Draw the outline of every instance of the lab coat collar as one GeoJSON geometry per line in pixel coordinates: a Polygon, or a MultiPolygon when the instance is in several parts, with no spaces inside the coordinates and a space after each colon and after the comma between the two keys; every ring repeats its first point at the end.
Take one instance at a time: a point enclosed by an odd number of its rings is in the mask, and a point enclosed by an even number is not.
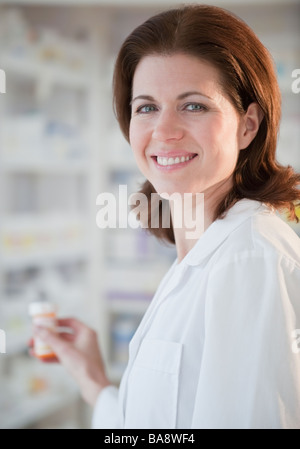
{"type": "Polygon", "coordinates": [[[218,219],[211,224],[202,235],[194,246],[180,263],[180,264],[194,266],[198,265],[207,257],[216,250],[219,245],[228,237],[230,233],[246,220],[252,216],[262,212],[268,213],[272,213],[275,211],[268,206],[260,202],[247,199],[242,199],[229,209],[226,215],[223,219],[218,219]]]}

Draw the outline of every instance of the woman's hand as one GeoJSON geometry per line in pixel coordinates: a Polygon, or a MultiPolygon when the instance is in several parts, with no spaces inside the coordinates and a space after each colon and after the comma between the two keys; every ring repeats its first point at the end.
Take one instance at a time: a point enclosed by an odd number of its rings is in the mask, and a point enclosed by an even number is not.
{"type": "Polygon", "coordinates": [[[79,320],[71,318],[58,320],[58,327],[67,328],[71,332],[66,332],[56,333],[45,328],[38,327],[34,329],[34,334],[40,338],[52,348],[56,355],[56,358],[44,362],[59,362],[65,367],[67,371],[75,380],[79,386],[82,395],[85,401],[94,406],[98,396],[102,389],[110,384],[109,380],[107,379],[98,343],[96,332],[88,327],[79,320]]]}

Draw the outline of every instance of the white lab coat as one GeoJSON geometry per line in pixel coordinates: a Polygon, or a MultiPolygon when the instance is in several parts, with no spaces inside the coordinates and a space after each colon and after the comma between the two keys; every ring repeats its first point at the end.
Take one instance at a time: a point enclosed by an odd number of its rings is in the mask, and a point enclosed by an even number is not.
{"type": "Polygon", "coordinates": [[[231,208],[225,218],[214,222],[205,232],[193,248],[179,264],[175,261],[161,283],[129,347],[129,362],[119,389],[110,385],[100,393],[94,411],[92,428],[142,428],[146,429],[201,428],[300,428],[300,354],[294,332],[300,328],[300,238],[270,208],[258,202],[244,199],[231,208]]]}

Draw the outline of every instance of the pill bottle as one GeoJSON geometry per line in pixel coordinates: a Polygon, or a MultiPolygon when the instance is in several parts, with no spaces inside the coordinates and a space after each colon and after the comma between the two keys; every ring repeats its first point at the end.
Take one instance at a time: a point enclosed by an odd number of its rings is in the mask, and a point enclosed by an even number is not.
{"type": "MultiPolygon", "coordinates": [[[[38,326],[45,327],[52,330],[52,331],[56,331],[57,327],[57,306],[51,302],[45,301],[37,301],[29,304],[29,314],[32,318],[33,326],[38,326]]],[[[41,359],[54,358],[55,354],[49,345],[48,345],[39,337],[34,336],[34,344],[33,348],[35,356],[41,359]]]]}

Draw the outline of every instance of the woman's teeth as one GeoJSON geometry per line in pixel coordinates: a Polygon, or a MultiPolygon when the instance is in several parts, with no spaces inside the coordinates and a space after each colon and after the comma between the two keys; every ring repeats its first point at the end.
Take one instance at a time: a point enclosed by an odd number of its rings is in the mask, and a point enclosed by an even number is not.
{"type": "Polygon", "coordinates": [[[181,157],[174,157],[176,158],[170,157],[171,158],[163,157],[159,157],[158,155],[157,160],[157,162],[158,164],[163,166],[172,165],[185,162],[193,158],[193,156],[181,157]]]}

